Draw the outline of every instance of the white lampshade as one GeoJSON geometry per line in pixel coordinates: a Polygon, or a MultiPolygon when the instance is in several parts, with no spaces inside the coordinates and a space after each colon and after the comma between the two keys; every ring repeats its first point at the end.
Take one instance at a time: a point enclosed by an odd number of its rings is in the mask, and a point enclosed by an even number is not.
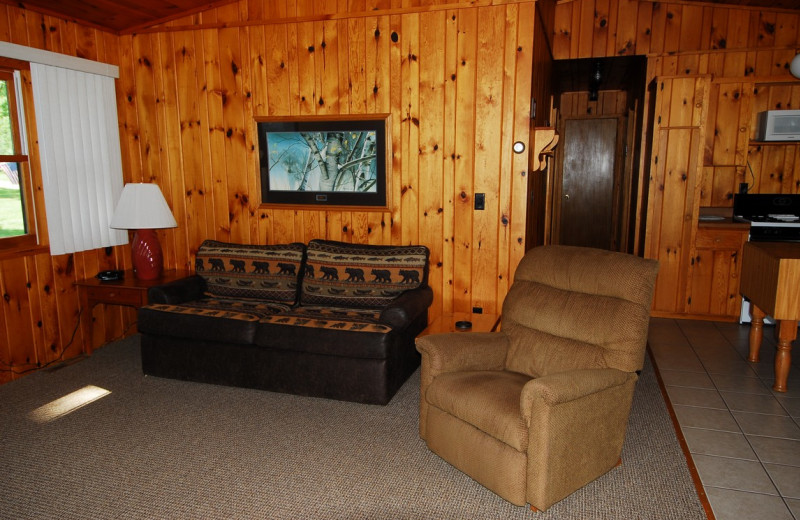
{"type": "Polygon", "coordinates": [[[110,228],[121,229],[156,229],[177,227],[177,223],[157,184],[141,183],[128,183],[124,187],[110,224],[110,228]]]}
{"type": "Polygon", "coordinates": [[[800,79],[800,54],[797,54],[792,60],[790,64],[790,71],[793,76],[800,79]]]}

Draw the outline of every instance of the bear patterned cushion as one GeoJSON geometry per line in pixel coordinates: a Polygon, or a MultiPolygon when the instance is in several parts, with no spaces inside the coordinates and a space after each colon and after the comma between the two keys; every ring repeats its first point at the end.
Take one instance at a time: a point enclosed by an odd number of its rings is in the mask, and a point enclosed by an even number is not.
{"type": "Polygon", "coordinates": [[[300,301],[304,305],[322,305],[351,308],[379,308],[385,306],[402,293],[427,284],[429,250],[424,246],[372,246],[320,240],[311,240],[307,249],[307,258],[300,301]]]}
{"type": "Polygon", "coordinates": [[[314,306],[301,306],[283,313],[270,315],[261,319],[260,323],[270,323],[280,325],[285,325],[342,330],[357,332],[387,333],[391,331],[391,327],[380,322],[380,311],[367,309],[351,309],[314,306]]]}
{"type": "Polygon", "coordinates": [[[297,297],[298,277],[301,272],[305,246],[299,243],[276,245],[251,245],[233,244],[207,240],[201,244],[196,256],[195,267],[196,273],[206,280],[208,295],[218,297],[251,298],[294,304],[297,297]]]}
{"type": "Polygon", "coordinates": [[[179,304],[151,304],[141,308],[139,314],[139,330],[148,334],[155,334],[188,338],[205,341],[219,341],[248,344],[252,342],[259,320],[277,314],[288,312],[291,307],[286,304],[265,302],[251,299],[239,299],[227,298],[204,298],[179,304]]]}

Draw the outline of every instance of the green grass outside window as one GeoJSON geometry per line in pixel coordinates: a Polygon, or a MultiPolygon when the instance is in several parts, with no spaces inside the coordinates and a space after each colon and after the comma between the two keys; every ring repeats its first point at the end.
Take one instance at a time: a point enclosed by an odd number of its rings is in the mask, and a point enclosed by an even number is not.
{"type": "Polygon", "coordinates": [[[19,189],[11,188],[0,188],[0,238],[5,237],[19,236],[25,234],[21,198],[19,189]]]}

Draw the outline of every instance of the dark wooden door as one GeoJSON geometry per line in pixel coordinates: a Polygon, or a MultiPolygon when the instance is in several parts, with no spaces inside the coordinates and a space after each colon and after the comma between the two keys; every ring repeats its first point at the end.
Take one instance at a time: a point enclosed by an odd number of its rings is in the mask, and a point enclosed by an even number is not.
{"type": "Polygon", "coordinates": [[[618,119],[614,118],[567,119],[564,126],[562,179],[559,218],[559,240],[560,244],[612,249],[616,248],[615,218],[617,211],[615,204],[616,163],[618,119]]]}

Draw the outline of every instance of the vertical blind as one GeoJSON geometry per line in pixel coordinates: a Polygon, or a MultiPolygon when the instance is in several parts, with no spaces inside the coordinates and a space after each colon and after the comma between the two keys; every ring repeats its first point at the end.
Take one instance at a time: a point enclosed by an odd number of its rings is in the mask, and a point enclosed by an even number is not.
{"type": "Polygon", "coordinates": [[[114,78],[106,76],[31,62],[35,113],[41,160],[41,166],[50,245],[52,255],[62,254],[128,243],[127,231],[109,228],[115,204],[122,190],[123,182],[114,78]]]}

